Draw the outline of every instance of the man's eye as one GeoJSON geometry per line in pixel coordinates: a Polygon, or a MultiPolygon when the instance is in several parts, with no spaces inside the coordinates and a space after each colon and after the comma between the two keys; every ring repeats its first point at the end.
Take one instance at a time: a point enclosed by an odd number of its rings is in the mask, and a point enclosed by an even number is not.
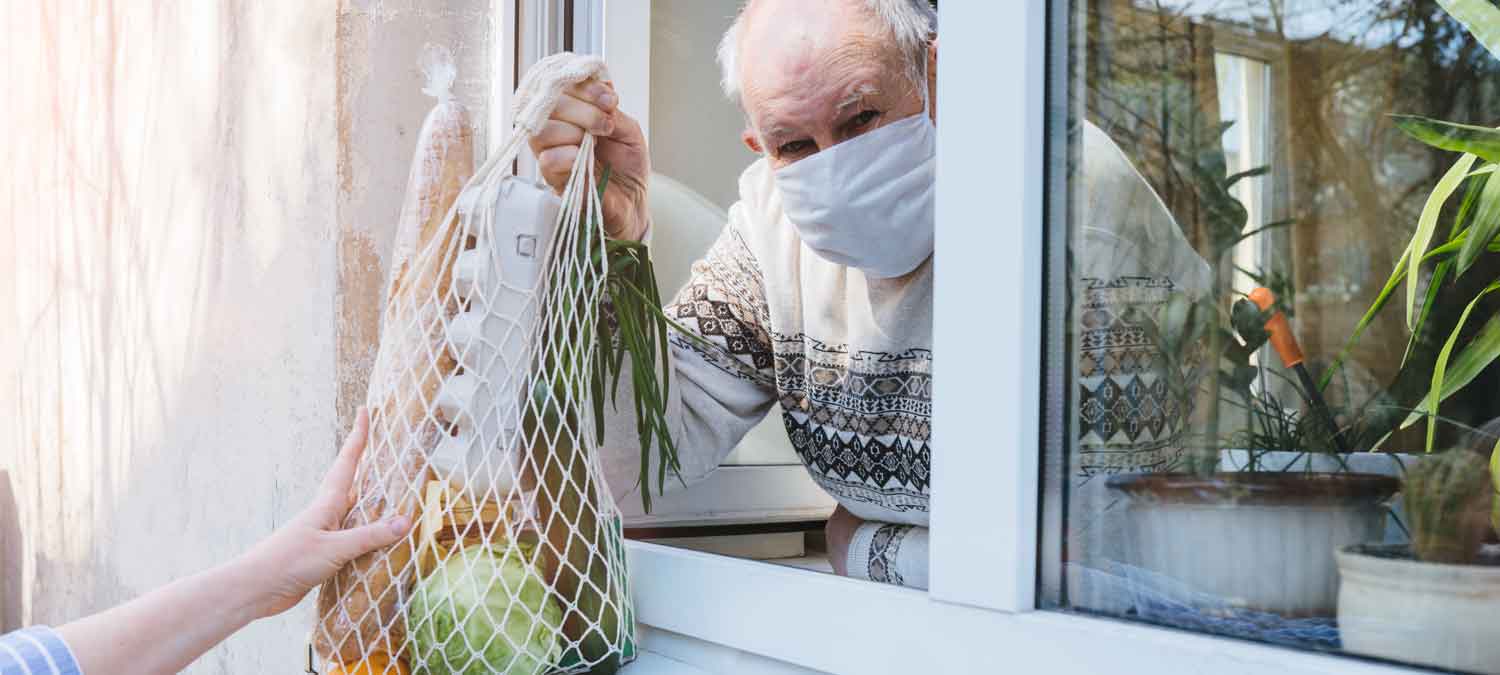
{"type": "Polygon", "coordinates": [[[862,128],[873,122],[878,118],[880,113],[874,110],[864,110],[850,120],[850,124],[851,128],[856,129],[862,128]]]}
{"type": "Polygon", "coordinates": [[[812,148],[812,142],[804,139],[788,142],[778,147],[777,154],[781,156],[796,155],[807,151],[812,148]]]}

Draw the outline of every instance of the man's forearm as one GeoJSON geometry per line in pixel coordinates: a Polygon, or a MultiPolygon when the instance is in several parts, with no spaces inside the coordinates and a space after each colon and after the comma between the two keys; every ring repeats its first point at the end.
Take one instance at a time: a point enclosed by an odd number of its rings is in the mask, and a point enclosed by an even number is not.
{"type": "Polygon", "coordinates": [[[260,616],[260,599],[254,589],[265,584],[254,584],[249,567],[238,560],[177,581],[124,604],[64,625],[58,631],[70,648],[85,675],[152,675],[179,672],[216,644],[260,616]]]}

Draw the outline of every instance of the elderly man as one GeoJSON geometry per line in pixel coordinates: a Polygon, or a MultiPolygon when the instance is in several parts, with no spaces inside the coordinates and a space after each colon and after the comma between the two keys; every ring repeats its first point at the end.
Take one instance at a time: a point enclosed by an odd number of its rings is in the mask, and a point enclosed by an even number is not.
{"type": "MultiPolygon", "coordinates": [[[[687,482],[710,473],[777,401],[793,446],[815,481],[841,504],[827,526],[831,564],[842,575],[926,588],[931,419],[931,327],[935,131],[930,92],[935,89],[936,15],[927,0],[751,0],[724,37],[719,53],[725,93],[742,107],[747,122],[741,140],[761,157],[739,179],[740,200],[730,210],[729,222],[667,312],[698,340],[674,334],[672,396],[668,412],[687,482]]],[[[598,161],[614,171],[604,197],[606,227],[616,237],[639,239],[649,236],[646,185],[651,165],[638,123],[619,110],[615,92],[604,83],[586,83],[572,90],[531,144],[547,182],[561,191],[586,130],[599,138],[598,161]]],[[[607,472],[632,485],[639,455],[606,457],[607,472]]]]}

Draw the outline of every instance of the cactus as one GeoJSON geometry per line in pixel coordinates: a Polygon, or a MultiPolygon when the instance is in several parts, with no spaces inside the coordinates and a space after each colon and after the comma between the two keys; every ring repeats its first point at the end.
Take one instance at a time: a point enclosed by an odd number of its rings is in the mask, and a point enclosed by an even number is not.
{"type": "Polygon", "coordinates": [[[1471,451],[1459,449],[1433,455],[1410,470],[1406,478],[1403,497],[1410,524],[1413,552],[1423,561],[1456,564],[1471,564],[1476,562],[1483,542],[1489,534],[1490,526],[1489,520],[1493,494],[1487,458],[1471,451]]]}

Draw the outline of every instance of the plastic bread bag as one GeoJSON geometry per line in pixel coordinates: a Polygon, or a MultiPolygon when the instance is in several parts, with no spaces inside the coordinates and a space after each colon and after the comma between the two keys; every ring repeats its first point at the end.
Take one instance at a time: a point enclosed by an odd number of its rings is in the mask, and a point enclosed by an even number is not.
{"type": "MultiPolygon", "coordinates": [[[[455,72],[448,50],[429,46],[422,61],[428,85],[424,92],[437,98],[419,132],[395,236],[395,246],[385,293],[380,345],[366,396],[370,414],[369,443],[354,480],[358,498],[343,524],[350,528],[402,512],[415,522],[429,470],[427,453],[447,432],[429,412],[445,377],[455,371],[457,360],[442,350],[442,335],[427,330],[457,308],[428,301],[448,295],[452,271],[440,256],[419,256],[424,249],[451,249],[460,243],[444,223],[474,169],[473,135],[467,110],[450,95],[455,72]]],[[[353,664],[383,653],[394,663],[405,635],[399,603],[415,576],[416,538],[383,551],[366,554],[343,569],[320,590],[318,605],[320,620],[314,635],[314,648],[326,660],[353,664]]]]}

